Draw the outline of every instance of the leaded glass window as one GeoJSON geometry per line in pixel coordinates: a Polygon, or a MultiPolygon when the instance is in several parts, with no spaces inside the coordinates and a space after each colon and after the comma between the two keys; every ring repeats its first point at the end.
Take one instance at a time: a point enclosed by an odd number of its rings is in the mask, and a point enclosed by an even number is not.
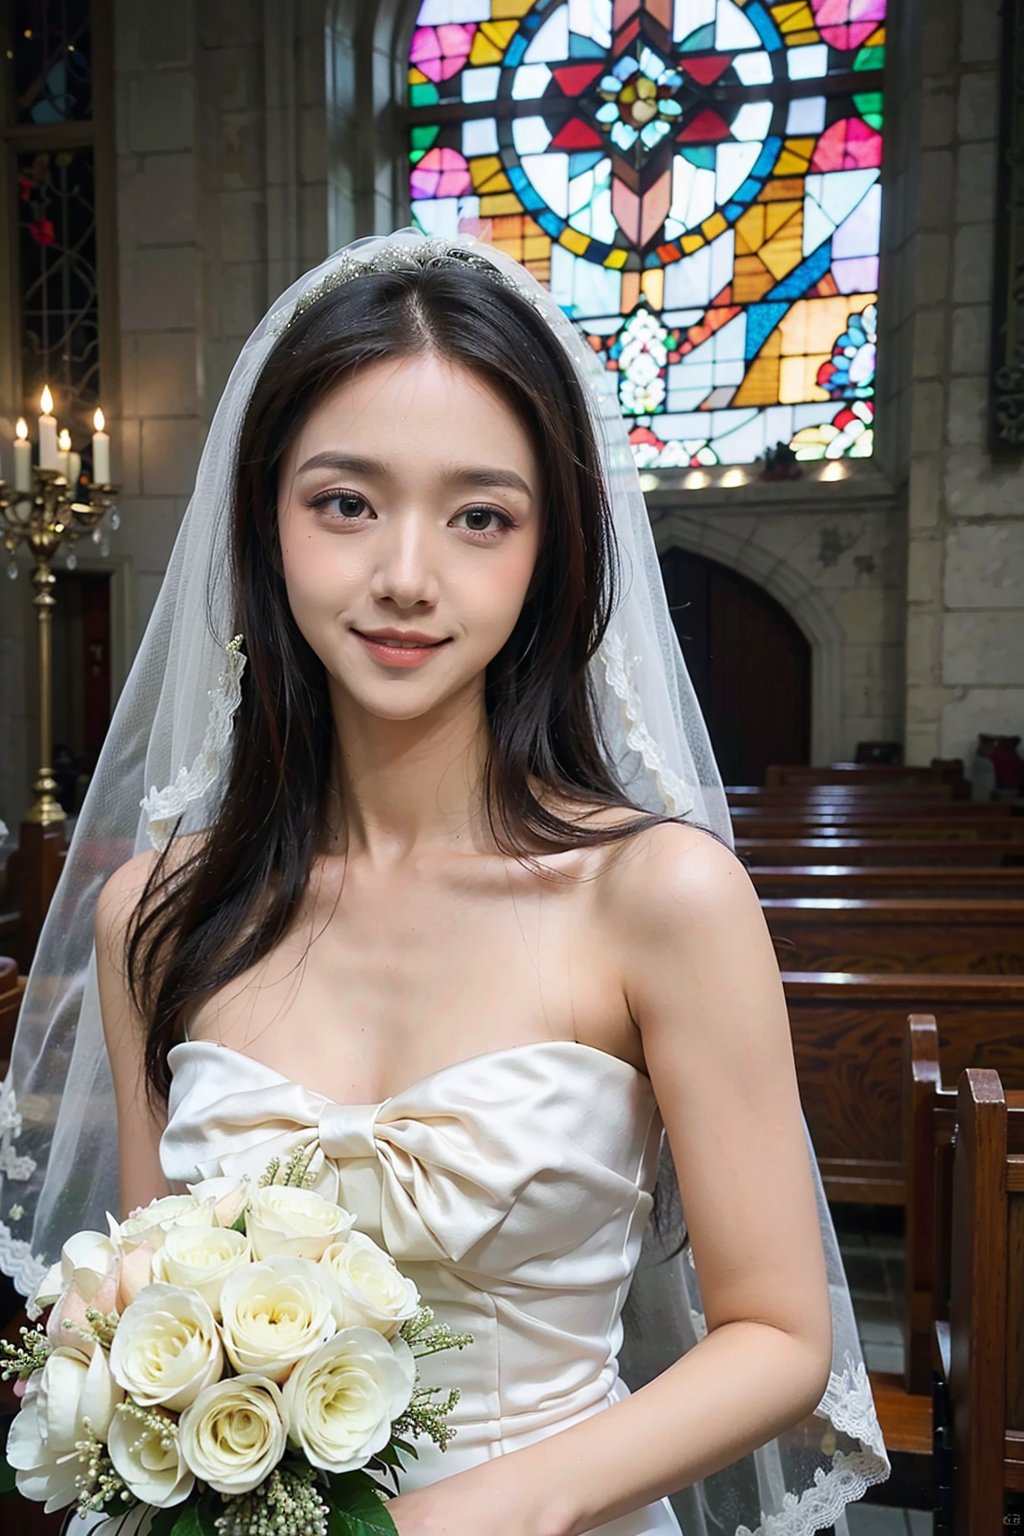
{"type": "Polygon", "coordinates": [[[448,233],[489,220],[491,238],[545,281],[616,378],[637,459],[648,468],[750,462],[781,441],[805,459],[872,453],[880,209],[886,0],[422,0],[411,45],[409,74],[410,192],[414,221],[426,232],[448,233]]]}
{"type": "Polygon", "coordinates": [[[27,416],[38,410],[39,389],[47,382],[54,391],[59,416],[79,437],[88,434],[101,387],[97,209],[93,64],[94,40],[89,0],[12,0],[0,33],[6,42],[0,113],[0,148],[11,156],[12,221],[18,229],[14,278],[22,408],[27,416]]]}

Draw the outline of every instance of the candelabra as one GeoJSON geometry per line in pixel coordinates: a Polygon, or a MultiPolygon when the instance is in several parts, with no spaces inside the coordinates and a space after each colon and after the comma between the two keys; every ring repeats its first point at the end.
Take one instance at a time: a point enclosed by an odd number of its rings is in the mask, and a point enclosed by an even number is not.
{"type": "Polygon", "coordinates": [[[8,574],[17,577],[16,553],[22,544],[27,546],[32,562],[33,603],[38,618],[40,768],[32,787],[35,800],[25,819],[43,827],[64,821],[66,815],[56,796],[57,786],[52,767],[52,619],[56,603],[54,562],[62,547],[68,547],[68,564],[75,560],[69,549],[82,536],[103,537],[103,521],[116,530],[118,519],[113,499],[119,488],[112,484],[72,484],[60,470],[32,466],[29,489],[18,489],[0,480],[0,539],[10,559],[8,574]]]}

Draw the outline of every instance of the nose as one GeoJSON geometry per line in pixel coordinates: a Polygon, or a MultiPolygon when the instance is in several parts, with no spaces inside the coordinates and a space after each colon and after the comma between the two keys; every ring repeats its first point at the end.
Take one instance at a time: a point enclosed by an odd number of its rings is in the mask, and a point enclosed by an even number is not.
{"type": "Polygon", "coordinates": [[[410,514],[389,518],[383,521],[375,540],[375,563],[370,585],[370,596],[379,601],[389,601],[401,609],[432,606],[438,601],[437,551],[426,519],[410,514]]]}

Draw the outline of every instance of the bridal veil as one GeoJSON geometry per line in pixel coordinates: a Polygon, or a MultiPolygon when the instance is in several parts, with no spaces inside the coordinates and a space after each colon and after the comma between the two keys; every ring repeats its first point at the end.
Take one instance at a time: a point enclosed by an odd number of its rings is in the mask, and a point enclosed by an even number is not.
{"type": "MultiPolygon", "coordinates": [[[[232,639],[233,606],[227,555],[229,509],[240,429],[255,381],[296,308],[363,271],[458,260],[489,264],[492,276],[518,290],[543,315],[572,360],[591,410],[605,474],[620,564],[618,605],[590,669],[609,753],[629,798],[648,809],[691,819],[732,842],[727,804],[701,712],[673,630],[643,495],[612,379],[546,290],[512,259],[473,237],[428,238],[411,229],[356,241],[293,284],[275,303],[242,349],[214,417],[188,506],[156,605],[120,698],[44,925],[23,1004],[9,1073],[0,1092],[0,1266],[27,1297],[72,1231],[105,1225],[103,1212],[118,1205],[116,1114],[98,1004],[92,917],[99,890],[114,869],[148,845],[162,846],[180,820],[181,831],[200,829],[214,812],[245,661],[232,639]]],[[[812,1419],[674,1499],[686,1536],[803,1536],[836,1523],[845,1531],[843,1508],[889,1473],[838,1247],[808,1138],[831,1288],[834,1350],[829,1386],[812,1419]]],[[[661,1371],[702,1336],[705,1322],[690,1248],[662,1242],[651,1229],[626,1306],[622,1374],[634,1388],[661,1371]]],[[[664,1150],[658,1196],[680,1234],[684,1223],[671,1158],[664,1150]]]]}

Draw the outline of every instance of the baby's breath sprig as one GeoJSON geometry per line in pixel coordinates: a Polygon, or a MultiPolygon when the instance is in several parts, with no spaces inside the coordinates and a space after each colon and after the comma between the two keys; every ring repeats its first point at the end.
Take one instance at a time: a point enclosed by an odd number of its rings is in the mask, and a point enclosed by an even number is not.
{"type": "Polygon", "coordinates": [[[473,1342],[473,1335],[469,1333],[456,1333],[446,1324],[434,1324],[434,1311],[428,1306],[421,1306],[413,1316],[405,1321],[400,1330],[401,1337],[409,1344],[415,1357],[419,1358],[451,1348],[463,1349],[473,1342]]]}
{"type": "Polygon", "coordinates": [[[23,1380],[27,1379],[36,1371],[44,1366],[53,1349],[42,1330],[23,1327],[19,1330],[23,1343],[19,1345],[5,1339],[0,1339],[0,1379],[6,1381],[15,1376],[23,1380]]]}
{"type": "Polygon", "coordinates": [[[328,1510],[316,1486],[317,1473],[309,1466],[277,1467],[257,1489],[247,1494],[222,1496],[223,1511],[213,1522],[219,1536],[327,1536],[328,1510]]]}
{"type": "Polygon", "coordinates": [[[314,1145],[308,1149],[300,1147],[294,1150],[283,1166],[279,1157],[272,1158],[259,1180],[260,1187],[265,1187],[277,1184],[294,1187],[305,1188],[310,1187],[316,1181],[309,1170],[316,1149],[314,1145]]]}
{"type": "Polygon", "coordinates": [[[441,1401],[432,1401],[443,1389],[439,1387],[425,1387],[417,1385],[414,1389],[409,1405],[393,1423],[392,1435],[399,1438],[410,1434],[415,1437],[426,1435],[444,1452],[458,1431],[447,1422],[446,1417],[458,1403],[461,1394],[458,1388],[451,1388],[441,1401]]]}
{"type": "Polygon", "coordinates": [[[67,1320],[62,1324],[66,1328],[73,1329],[81,1336],[92,1341],[109,1350],[120,1319],[115,1311],[104,1313],[94,1308],[86,1308],[85,1323],[73,1323],[67,1320]]]}
{"type": "Polygon", "coordinates": [[[115,1502],[127,1505],[134,1501],[134,1496],[116,1471],[103,1443],[93,1432],[88,1418],[83,1420],[84,1437],[74,1445],[83,1470],[76,1474],[77,1502],[79,1514],[83,1517],[90,1512],[96,1512],[115,1502]]]}
{"type": "MultiPolygon", "coordinates": [[[[116,1412],[134,1418],[142,1429],[159,1438],[161,1450],[170,1450],[179,1436],[179,1426],[170,1416],[156,1409],[146,1408],[131,1399],[127,1399],[117,1406],[116,1412]]],[[[140,1435],[133,1448],[139,1448],[144,1437],[140,1435]]]]}

